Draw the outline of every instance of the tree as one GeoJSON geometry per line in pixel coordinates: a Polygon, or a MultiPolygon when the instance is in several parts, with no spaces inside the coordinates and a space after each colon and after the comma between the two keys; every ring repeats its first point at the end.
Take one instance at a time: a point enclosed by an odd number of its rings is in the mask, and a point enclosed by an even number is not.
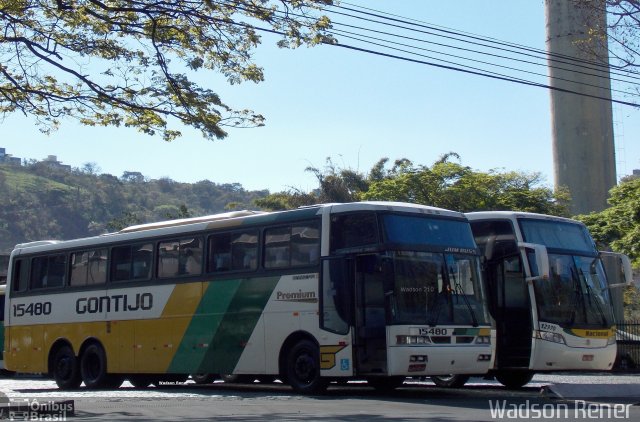
{"type": "Polygon", "coordinates": [[[192,80],[193,72],[202,69],[220,72],[232,84],[248,81],[259,82],[263,80],[263,70],[252,61],[252,51],[261,41],[258,28],[282,35],[278,45],[282,47],[295,47],[304,43],[311,45],[331,40],[322,33],[331,24],[325,16],[315,17],[313,13],[332,0],[239,0],[229,1],[195,0],[154,1],[138,0],[0,0],[0,20],[4,24],[0,36],[0,115],[16,112],[35,117],[40,129],[47,133],[59,126],[63,117],[72,117],[87,126],[128,126],[150,135],[158,133],[169,142],[182,134],[174,127],[177,122],[199,129],[207,140],[226,137],[225,127],[250,127],[263,125],[264,117],[247,109],[237,110],[224,103],[214,91],[200,86],[192,80]]]}
{"type": "Polygon", "coordinates": [[[611,189],[609,201],[610,207],[600,212],[576,217],[585,223],[600,248],[609,248],[614,251],[626,254],[633,260],[635,268],[640,266],[640,178],[630,178],[611,189]]]}
{"type": "MultiPolygon", "coordinates": [[[[592,57],[598,57],[604,53],[608,55],[606,59],[611,65],[614,70],[629,70],[635,73],[640,66],[640,2],[636,0],[573,0],[589,17],[589,22],[602,22],[602,14],[606,12],[606,25],[593,25],[586,30],[585,39],[578,44],[585,51],[592,57]]],[[[636,84],[631,84],[631,89],[636,93],[640,92],[636,84]]]]}
{"type": "Polygon", "coordinates": [[[416,165],[406,159],[396,161],[390,170],[385,171],[378,165],[374,167],[377,180],[372,180],[368,190],[361,195],[362,200],[387,200],[419,203],[463,212],[487,210],[514,210],[556,215],[568,215],[566,204],[569,194],[561,190],[556,192],[541,185],[543,180],[539,173],[503,172],[492,170],[488,172],[479,172],[452,160],[461,158],[455,153],[448,153],[439,158],[432,166],[416,165]]]}
{"type": "Polygon", "coordinates": [[[323,170],[313,167],[305,169],[315,174],[319,184],[318,188],[309,193],[293,188],[287,191],[272,194],[255,202],[257,206],[267,209],[289,209],[299,206],[327,202],[349,202],[361,200],[401,201],[435,206],[463,212],[485,210],[514,210],[566,216],[569,212],[566,205],[569,197],[566,191],[561,190],[556,192],[542,185],[542,178],[539,173],[503,172],[491,171],[486,173],[475,171],[451,160],[461,158],[455,153],[448,153],[439,158],[432,166],[417,165],[405,158],[397,160],[388,168],[389,161],[386,157],[378,161],[366,176],[352,169],[338,169],[329,158],[323,170]]]}
{"type": "MultiPolygon", "coordinates": [[[[600,212],[575,217],[584,222],[601,249],[607,249],[626,254],[632,260],[634,268],[640,267],[640,178],[633,176],[622,180],[620,184],[611,189],[609,201],[610,207],[600,212]]],[[[625,288],[624,295],[624,310],[626,319],[640,319],[640,293],[637,288],[630,286],[625,288]]]]}

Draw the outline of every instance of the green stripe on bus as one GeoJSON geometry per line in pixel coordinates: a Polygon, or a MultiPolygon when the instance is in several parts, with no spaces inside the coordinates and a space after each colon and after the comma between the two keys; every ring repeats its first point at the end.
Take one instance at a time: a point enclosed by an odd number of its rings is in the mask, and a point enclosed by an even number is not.
{"type": "Polygon", "coordinates": [[[243,351],[246,344],[249,340],[268,301],[280,278],[280,277],[259,278],[243,279],[218,328],[199,368],[199,373],[212,373],[223,374],[232,373],[243,351]]]}
{"type": "Polygon", "coordinates": [[[197,369],[202,361],[207,348],[210,343],[240,284],[240,280],[223,280],[208,283],[199,305],[186,331],[178,349],[168,369],[168,373],[197,373],[197,369]]]}
{"type": "Polygon", "coordinates": [[[179,347],[167,372],[174,373],[231,373],[240,357],[244,345],[249,339],[262,312],[280,277],[222,280],[209,283],[201,301],[187,329],[179,347]]]}

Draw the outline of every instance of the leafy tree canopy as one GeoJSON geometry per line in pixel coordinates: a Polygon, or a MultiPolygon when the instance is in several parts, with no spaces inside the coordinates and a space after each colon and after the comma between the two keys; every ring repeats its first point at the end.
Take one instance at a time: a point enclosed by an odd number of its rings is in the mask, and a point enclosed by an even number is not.
{"type": "Polygon", "coordinates": [[[263,70],[252,61],[251,51],[262,41],[257,28],[281,34],[280,47],[295,47],[305,43],[309,45],[327,41],[322,32],[331,24],[325,16],[315,16],[314,11],[332,0],[181,0],[167,1],[121,0],[0,0],[0,18],[3,28],[0,38],[0,115],[16,112],[35,117],[42,131],[49,132],[59,126],[63,117],[71,117],[88,126],[128,126],[150,135],[158,133],[167,141],[182,135],[175,127],[177,122],[199,129],[207,140],[226,137],[225,127],[249,127],[262,125],[264,117],[249,110],[237,110],[228,105],[212,90],[198,85],[190,76],[197,70],[211,70],[221,73],[232,84],[248,81],[259,82],[263,80],[263,70]]]}
{"type": "Polygon", "coordinates": [[[576,217],[585,223],[594,238],[600,247],[606,248],[610,247],[614,251],[626,254],[633,260],[636,267],[640,266],[640,178],[631,178],[622,182],[617,186],[611,189],[609,201],[610,207],[600,212],[576,217]]]}
{"type": "Polygon", "coordinates": [[[460,157],[454,153],[447,153],[430,166],[418,165],[407,159],[396,160],[388,169],[389,160],[384,158],[374,165],[367,175],[348,169],[338,169],[328,158],[326,167],[322,169],[311,167],[306,170],[315,173],[320,186],[309,194],[293,188],[287,192],[272,194],[258,201],[256,205],[269,209],[284,209],[324,202],[347,202],[361,200],[377,200],[410,202],[440,207],[464,212],[484,210],[516,210],[566,216],[568,212],[566,205],[570,196],[564,191],[556,192],[542,185],[542,177],[539,173],[501,172],[494,170],[487,172],[478,172],[453,160],[460,157]]]}

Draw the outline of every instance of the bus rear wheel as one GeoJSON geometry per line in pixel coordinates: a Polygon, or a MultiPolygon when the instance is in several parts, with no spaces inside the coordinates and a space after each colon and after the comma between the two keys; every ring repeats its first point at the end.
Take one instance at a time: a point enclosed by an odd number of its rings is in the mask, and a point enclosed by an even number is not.
{"type": "Polygon", "coordinates": [[[447,388],[458,388],[463,387],[465,383],[469,380],[470,377],[466,375],[454,374],[456,375],[436,376],[432,376],[431,379],[437,386],[447,388]]]}
{"type": "Polygon", "coordinates": [[[328,380],[320,377],[320,363],[318,346],[313,342],[309,340],[302,340],[297,343],[288,351],[284,371],[284,377],[292,388],[298,393],[303,394],[320,394],[325,391],[328,385],[328,380]]]}
{"type": "Polygon", "coordinates": [[[102,346],[96,343],[92,343],[83,351],[80,361],[80,372],[82,380],[87,388],[91,389],[110,388],[118,388],[124,380],[122,376],[107,374],[107,363],[106,354],[102,346]]]}
{"type": "Polygon", "coordinates": [[[533,378],[534,374],[533,372],[525,371],[510,371],[508,372],[503,371],[495,373],[495,379],[509,389],[517,389],[521,388],[529,382],[533,378]]]}
{"type": "Polygon", "coordinates": [[[80,385],[82,381],[76,357],[71,347],[64,345],[57,349],[54,355],[52,363],[52,374],[55,381],[59,388],[65,390],[77,389],[80,385]]]}
{"type": "Polygon", "coordinates": [[[217,377],[215,374],[208,374],[204,373],[206,374],[191,374],[191,378],[195,383],[200,385],[209,384],[213,383],[214,381],[217,377]]]}

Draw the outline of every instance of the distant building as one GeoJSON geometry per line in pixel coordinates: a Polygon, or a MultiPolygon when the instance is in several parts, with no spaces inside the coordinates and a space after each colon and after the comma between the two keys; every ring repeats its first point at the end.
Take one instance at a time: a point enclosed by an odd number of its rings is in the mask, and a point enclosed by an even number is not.
{"type": "Polygon", "coordinates": [[[57,160],[57,156],[53,155],[48,155],[47,158],[42,161],[42,162],[47,164],[50,168],[55,168],[64,170],[69,171],[71,171],[71,166],[69,165],[65,165],[61,162],[57,160]]]}
{"type": "Polygon", "coordinates": [[[13,157],[11,154],[7,154],[5,148],[0,148],[0,163],[10,164],[14,165],[18,165],[18,166],[22,164],[22,162],[21,158],[17,157],[13,157]]]}

